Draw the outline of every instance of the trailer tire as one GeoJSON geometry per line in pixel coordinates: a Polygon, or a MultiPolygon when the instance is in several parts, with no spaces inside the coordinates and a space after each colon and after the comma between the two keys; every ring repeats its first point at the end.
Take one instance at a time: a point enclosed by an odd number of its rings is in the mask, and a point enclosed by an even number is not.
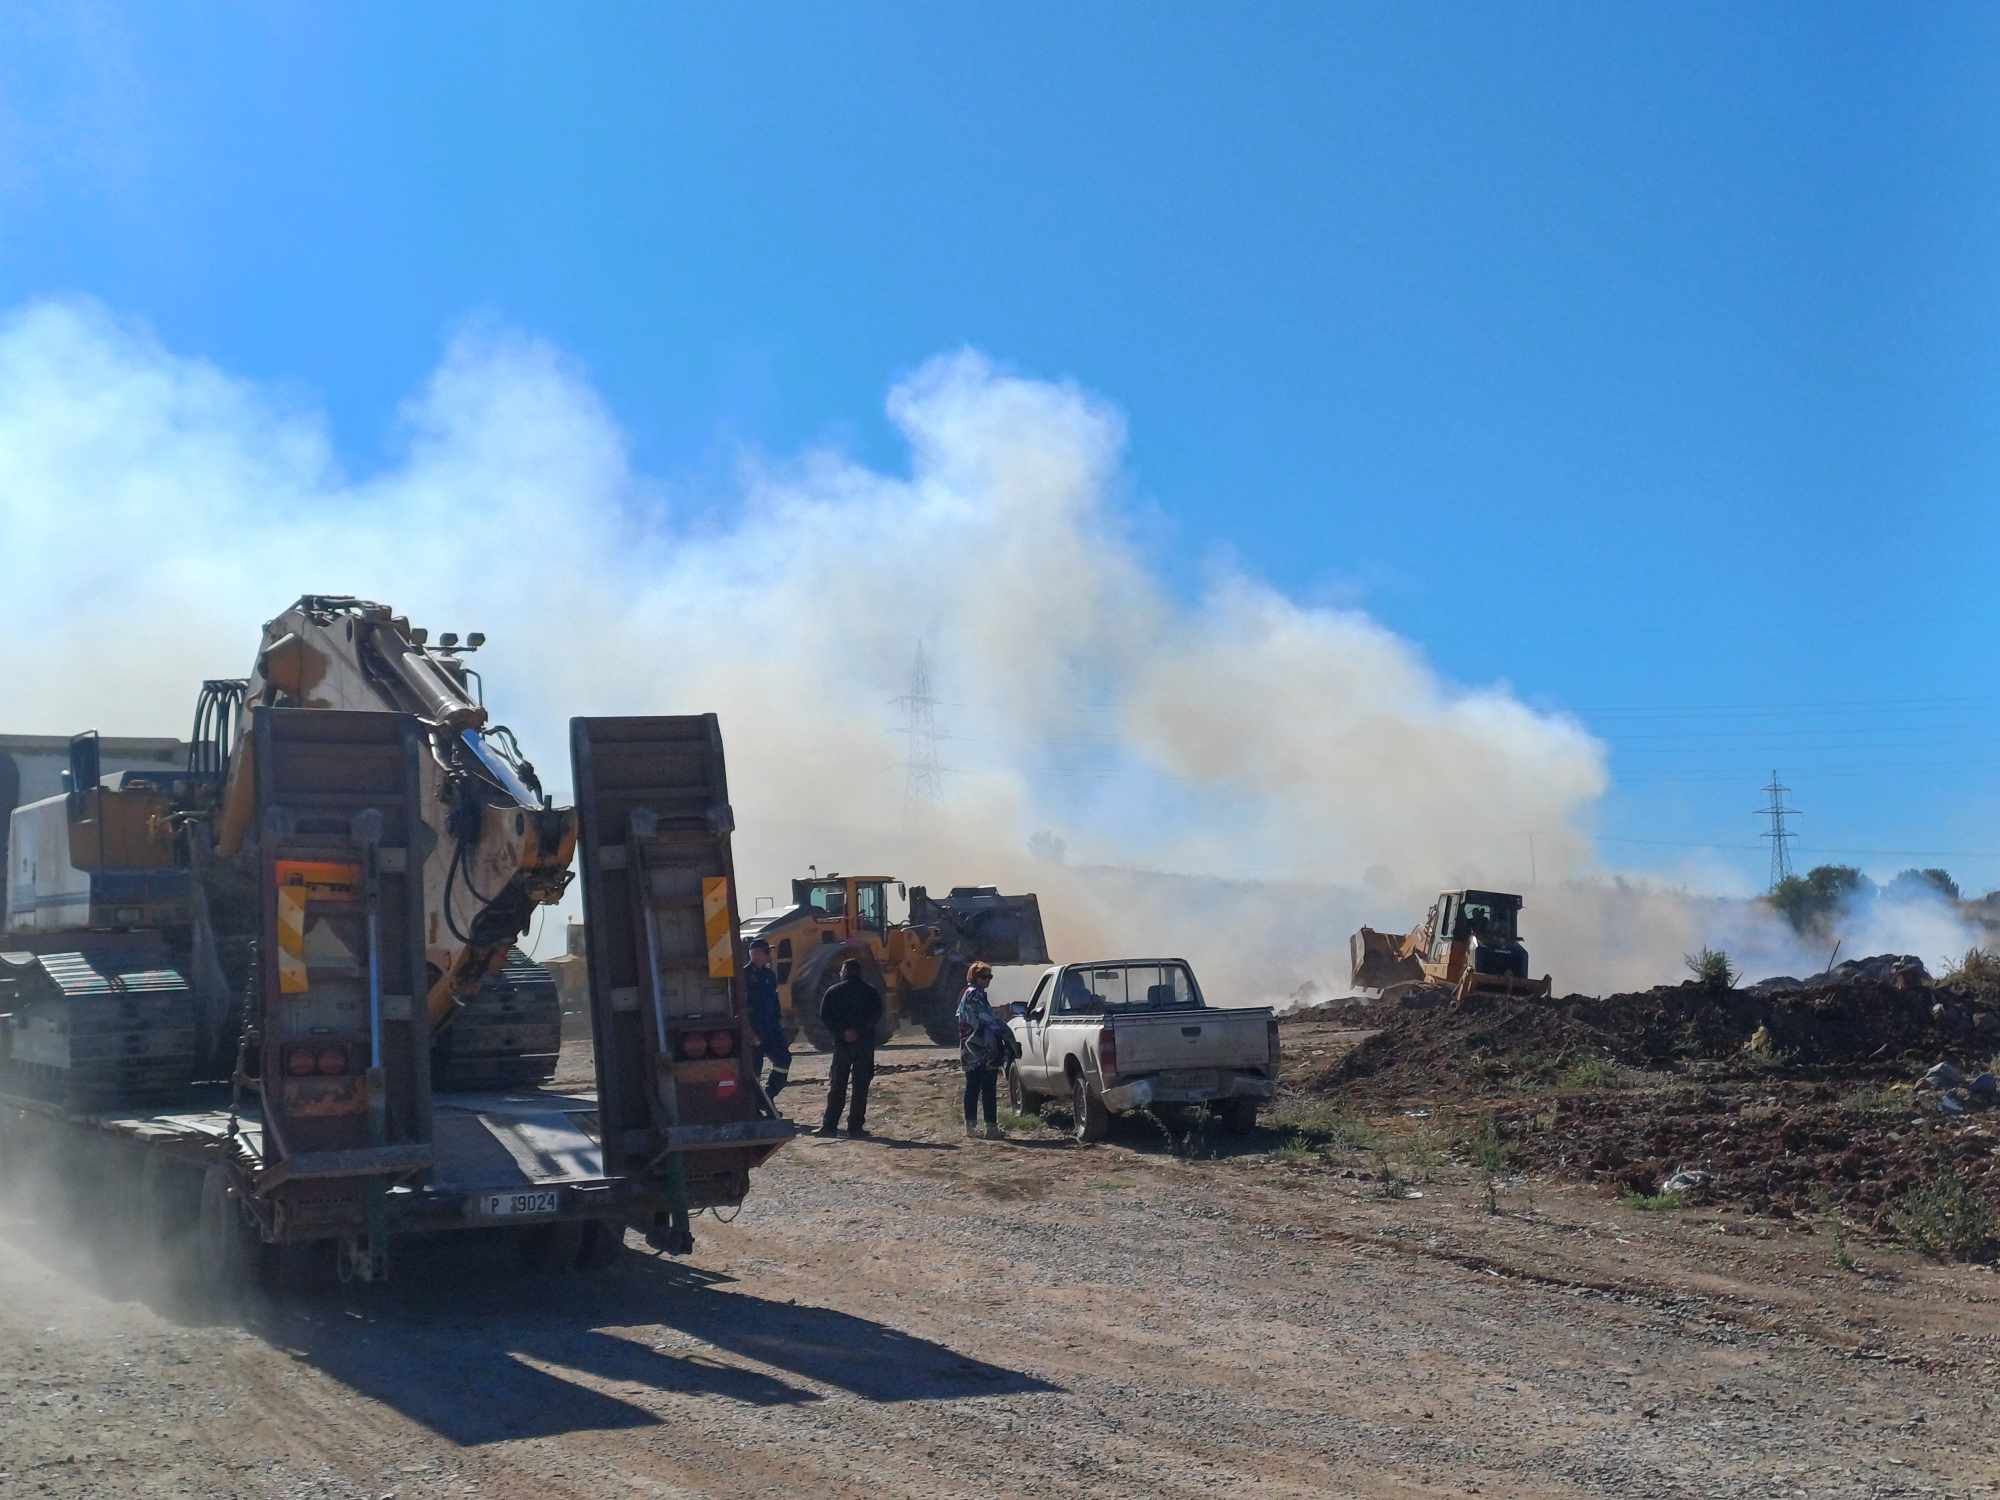
{"type": "Polygon", "coordinates": [[[261,1245],[255,1224],[241,1202],[232,1172],[222,1164],[209,1165],[201,1183],[199,1220],[196,1233],[195,1260],[196,1284],[202,1292],[217,1302],[228,1303],[242,1294],[251,1279],[261,1245]]]}
{"type": "Polygon", "coordinates": [[[330,1239],[299,1243],[262,1245],[258,1267],[261,1283],[275,1297],[285,1300],[305,1300],[325,1294],[336,1282],[336,1243],[330,1239]]]}
{"type": "Polygon", "coordinates": [[[200,1218],[202,1179],[191,1169],[156,1151],[149,1151],[141,1167],[137,1198],[137,1219],[149,1253],[171,1280],[183,1279],[193,1231],[200,1218]]]}
{"type": "Polygon", "coordinates": [[[534,1274],[561,1274],[576,1269],[584,1244],[584,1221],[568,1220],[525,1227],[519,1232],[518,1249],[521,1262],[525,1269],[534,1274]]]}
{"type": "Polygon", "coordinates": [[[581,1246],[576,1257],[576,1268],[583,1273],[602,1273],[617,1264],[623,1256],[625,1245],[625,1226],[621,1220],[595,1219],[584,1222],[581,1246]]]}
{"type": "Polygon", "coordinates": [[[1092,1144],[1103,1140],[1109,1131],[1109,1114],[1101,1096],[1094,1091],[1081,1071],[1071,1072],[1071,1095],[1074,1137],[1081,1144],[1092,1144]]]}

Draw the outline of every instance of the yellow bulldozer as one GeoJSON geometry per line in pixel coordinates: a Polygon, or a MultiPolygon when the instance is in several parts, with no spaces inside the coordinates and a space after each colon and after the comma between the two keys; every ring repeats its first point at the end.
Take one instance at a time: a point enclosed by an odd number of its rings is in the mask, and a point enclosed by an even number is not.
{"type": "Polygon", "coordinates": [[[1552,979],[1546,974],[1538,980],[1528,977],[1528,951],[1519,938],[1518,919],[1523,902],[1518,894],[1466,889],[1441,893],[1421,923],[1401,938],[1363,926],[1350,940],[1351,982],[1356,989],[1376,991],[1385,999],[1412,1002],[1447,999],[1459,1004],[1479,994],[1539,998],[1552,994],[1552,979]]]}
{"type": "Polygon", "coordinates": [[[740,923],[744,944],[761,938],[770,944],[783,1012],[794,1035],[802,1033],[824,1051],[833,1043],[817,1019],[820,994],[838,979],[844,959],[859,958],[866,979],[883,993],[885,1004],[880,1036],[885,1043],[904,1022],[918,1023],[937,1046],[957,1045],[956,1008],[968,967],[976,959],[997,966],[1047,964],[1049,957],[1036,895],[1002,896],[995,887],[954,887],[946,897],[932,898],[923,886],[904,886],[888,876],[817,874],[792,882],[792,905],[759,912],[740,923]],[[893,923],[888,916],[888,894],[892,885],[908,901],[906,919],[893,923]]]}

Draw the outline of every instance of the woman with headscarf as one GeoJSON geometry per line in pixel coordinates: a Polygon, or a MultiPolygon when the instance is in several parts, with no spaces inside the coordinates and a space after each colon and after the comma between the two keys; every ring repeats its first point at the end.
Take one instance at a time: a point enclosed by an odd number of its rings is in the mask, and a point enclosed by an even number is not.
{"type": "Polygon", "coordinates": [[[958,1006],[957,1020],[965,1082],[963,1105],[966,1137],[977,1137],[976,1112],[983,1107],[986,1137],[992,1140],[1005,1138],[997,1122],[997,1082],[1009,1054],[1007,1030],[991,1007],[986,988],[994,975],[991,966],[979,961],[968,969],[967,984],[958,1006]]]}

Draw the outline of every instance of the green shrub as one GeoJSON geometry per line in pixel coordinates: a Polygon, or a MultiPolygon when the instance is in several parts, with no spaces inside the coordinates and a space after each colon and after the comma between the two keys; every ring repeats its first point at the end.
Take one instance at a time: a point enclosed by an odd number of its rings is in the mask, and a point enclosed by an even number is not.
{"type": "Polygon", "coordinates": [[[1684,955],[1684,962],[1688,970],[1703,987],[1713,990],[1728,990],[1734,986],[1738,973],[1725,952],[1704,945],[1696,953],[1684,955]]]}
{"type": "Polygon", "coordinates": [[[1989,1000],[2000,995],[2000,952],[1975,945],[1957,960],[1947,960],[1939,981],[1942,985],[1966,990],[1989,1000]]]}
{"type": "Polygon", "coordinates": [[[1584,1089],[1606,1089],[1624,1087],[1627,1080],[1622,1070],[1615,1064],[1604,1058],[1590,1056],[1575,1060],[1561,1075],[1560,1082],[1565,1087],[1584,1089]]]}
{"type": "Polygon", "coordinates": [[[1317,1154],[1315,1147],[1303,1134],[1295,1131],[1273,1151],[1273,1155],[1279,1160],[1297,1163],[1312,1160],[1317,1154]]]}
{"type": "Polygon", "coordinates": [[[1627,1206],[1642,1212],[1659,1212],[1677,1210],[1684,1205],[1684,1195],[1679,1192],[1664,1192],[1653,1194],[1644,1194],[1629,1188],[1621,1192],[1620,1201],[1627,1206]]]}
{"type": "Polygon", "coordinates": [[[1899,1240],[1919,1253],[1939,1259],[1964,1260],[1982,1259],[1992,1251],[1999,1226],[1993,1208],[1953,1170],[1945,1167],[1930,1183],[1908,1190],[1891,1209],[1888,1223],[1899,1240]]]}

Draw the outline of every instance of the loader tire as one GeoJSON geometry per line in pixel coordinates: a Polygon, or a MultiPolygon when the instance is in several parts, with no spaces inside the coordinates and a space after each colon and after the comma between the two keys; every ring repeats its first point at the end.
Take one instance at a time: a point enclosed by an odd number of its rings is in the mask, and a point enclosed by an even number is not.
{"type": "Polygon", "coordinates": [[[802,1007],[801,1025],[818,1050],[830,1053],[835,1045],[832,1033],[818,1021],[819,1008],[824,992],[839,980],[841,966],[849,958],[860,958],[863,968],[862,977],[884,996],[884,1014],[877,1028],[877,1045],[886,1044],[896,1029],[897,1019],[889,1008],[889,998],[881,971],[872,954],[861,944],[821,945],[796,967],[792,979],[794,1003],[802,1007]]]}
{"type": "Polygon", "coordinates": [[[926,1035],[934,1045],[943,1048],[957,1047],[959,1041],[956,1012],[942,1016],[934,1012],[926,1016],[922,1024],[926,1035]]]}
{"type": "Polygon", "coordinates": [[[1071,1098],[1074,1137],[1079,1143],[1092,1144],[1103,1140],[1109,1131],[1109,1114],[1101,1097],[1090,1086],[1086,1077],[1080,1072],[1071,1074],[1071,1098]]]}

